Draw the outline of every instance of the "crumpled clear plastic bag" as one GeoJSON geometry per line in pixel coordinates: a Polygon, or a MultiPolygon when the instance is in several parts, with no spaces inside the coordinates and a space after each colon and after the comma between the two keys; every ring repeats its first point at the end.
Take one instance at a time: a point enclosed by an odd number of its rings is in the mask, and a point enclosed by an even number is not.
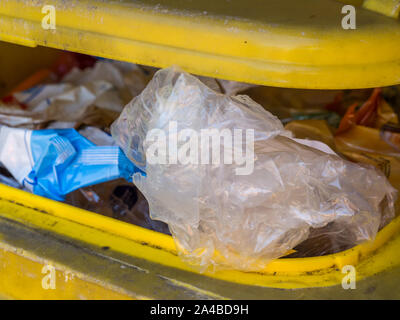
{"type": "MultiPolygon", "coordinates": [[[[214,92],[195,77],[174,68],[159,70],[143,92],[129,103],[111,129],[114,138],[134,164],[146,172],[146,176],[138,173],[133,176],[133,181],[149,202],[151,217],[167,223],[174,238],[179,252],[186,261],[204,270],[210,266],[234,268],[249,271],[259,270],[265,267],[271,260],[282,256],[308,238],[311,230],[332,226],[334,230],[342,230],[352,245],[374,238],[380,227],[394,217],[393,205],[396,193],[383,174],[371,166],[363,166],[344,160],[332,152],[326,153],[291,138],[291,133],[285,130],[277,118],[246,96],[231,97],[214,92]],[[153,129],[161,129],[166,135],[167,140],[183,129],[197,130],[210,129],[254,129],[254,169],[250,175],[236,175],[238,164],[189,164],[175,163],[159,164],[146,161],[146,153],[150,145],[146,135],[153,129]],[[176,121],[178,131],[169,132],[169,121],[176,121]]],[[[219,145],[221,157],[224,152],[224,144],[219,145]]],[[[186,141],[178,141],[178,149],[186,141]]]]}

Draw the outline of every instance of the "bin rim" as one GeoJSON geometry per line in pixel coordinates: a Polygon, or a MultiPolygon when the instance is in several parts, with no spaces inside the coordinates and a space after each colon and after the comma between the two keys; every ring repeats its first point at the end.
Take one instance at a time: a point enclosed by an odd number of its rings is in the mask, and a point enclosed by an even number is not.
{"type": "Polygon", "coordinates": [[[209,0],[188,2],[168,0],[161,5],[152,0],[106,1],[87,0],[75,1],[53,0],[52,4],[56,11],[56,30],[44,30],[42,26],[44,1],[33,1],[9,0],[0,2],[0,40],[31,46],[39,45],[163,68],[176,64],[186,71],[200,75],[264,85],[293,88],[316,89],[356,89],[400,84],[400,21],[362,8],[357,8],[357,28],[353,30],[344,30],[341,25],[343,3],[329,0],[310,0],[306,1],[288,0],[251,0],[247,1],[231,0],[228,6],[223,6],[223,0],[209,0]]]}
{"type": "MultiPolygon", "coordinates": [[[[113,250],[134,256],[142,255],[149,261],[186,271],[196,272],[194,269],[182,262],[177,253],[175,245],[171,236],[157,232],[94,213],[59,202],[38,196],[24,191],[0,184],[0,203],[11,206],[11,210],[0,210],[0,217],[4,217],[21,222],[25,225],[60,233],[64,236],[77,237],[73,233],[74,225],[86,226],[92,235],[80,234],[78,240],[96,245],[98,240],[106,233],[112,235],[111,246],[113,250]],[[135,251],[120,242],[121,238],[143,246],[144,252],[135,251]],[[162,259],[158,253],[145,252],[146,248],[158,249],[171,256],[171,259],[162,259]],[[68,227],[63,227],[59,224],[49,225],[48,220],[49,216],[65,222],[68,227]],[[92,236],[95,231],[99,231],[99,238],[92,236]],[[19,206],[18,210],[12,209],[12,207],[19,206]]],[[[234,270],[223,270],[216,272],[205,272],[205,275],[215,278],[247,284],[286,288],[324,286],[338,284],[343,276],[341,272],[343,267],[349,265],[356,267],[363,265],[372,257],[376,266],[367,267],[363,276],[373,275],[385,267],[385,253],[382,258],[374,256],[376,252],[393,242],[390,250],[394,255],[400,248],[400,217],[397,217],[379,232],[374,240],[365,242],[348,250],[333,254],[318,257],[277,259],[272,261],[263,269],[256,272],[245,272],[234,270]],[[291,279],[286,284],[284,280],[291,279]],[[332,278],[332,272],[336,275],[332,278]]]]}

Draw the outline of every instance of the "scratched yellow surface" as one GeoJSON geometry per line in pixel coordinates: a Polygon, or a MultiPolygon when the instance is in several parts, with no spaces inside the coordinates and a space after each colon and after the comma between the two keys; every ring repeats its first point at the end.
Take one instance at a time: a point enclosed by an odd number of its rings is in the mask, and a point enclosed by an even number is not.
{"type": "Polygon", "coordinates": [[[118,300],[133,299],[133,297],[113,289],[107,284],[97,284],[96,281],[89,279],[85,276],[75,274],[64,267],[54,266],[55,263],[50,260],[41,260],[34,257],[30,257],[28,253],[21,251],[13,252],[13,248],[8,248],[0,243],[0,292],[5,298],[14,299],[44,299],[48,300],[55,299],[61,299],[66,300],[71,299],[92,300],[105,298],[118,300]],[[52,266],[54,271],[43,269],[48,265],[52,266]],[[55,277],[53,280],[49,277],[55,277]],[[51,280],[54,281],[52,286],[51,280]]]}
{"type": "Polygon", "coordinates": [[[204,0],[200,1],[176,0],[157,1],[153,0],[100,1],[90,0],[51,1],[56,11],[56,30],[43,30],[42,25],[44,0],[9,0],[0,2],[0,40],[31,46],[40,45],[159,67],[178,65],[192,73],[221,78],[267,85],[315,89],[362,88],[388,85],[400,83],[400,24],[398,20],[358,7],[356,16],[357,28],[353,30],[343,30],[341,23],[344,16],[341,11],[344,4],[334,0],[310,0],[306,1],[290,0],[232,0],[228,3],[224,0],[204,0]]]}

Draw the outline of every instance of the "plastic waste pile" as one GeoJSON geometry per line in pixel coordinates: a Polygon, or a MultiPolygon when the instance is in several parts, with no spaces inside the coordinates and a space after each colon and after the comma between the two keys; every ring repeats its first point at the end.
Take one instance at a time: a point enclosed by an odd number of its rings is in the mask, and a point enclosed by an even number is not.
{"type": "Polygon", "coordinates": [[[396,189],[400,188],[399,130],[400,91],[398,87],[371,90],[325,91],[271,88],[190,75],[174,68],[162,70],[77,54],[63,52],[52,67],[40,70],[22,82],[0,100],[0,183],[4,184],[156,231],[172,235],[182,259],[202,270],[212,267],[236,268],[248,271],[262,269],[274,258],[317,256],[345,250],[374,237],[395,215],[396,189]]]}
{"type": "Polygon", "coordinates": [[[191,264],[203,267],[224,265],[244,270],[260,270],[271,260],[283,256],[316,232],[336,236],[331,239],[346,243],[351,246],[374,238],[379,228],[393,218],[396,193],[383,174],[371,166],[361,166],[341,158],[326,145],[315,141],[294,139],[277,118],[247,96],[229,96],[215,92],[195,77],[172,68],[158,71],[143,92],[127,105],[118,119],[112,126],[112,135],[128,157],[139,168],[146,172],[145,176],[139,173],[134,174],[133,181],[149,201],[151,217],[167,223],[183,258],[191,264]],[[243,172],[242,164],[232,160],[244,148],[245,153],[252,151],[252,170],[243,172]],[[250,130],[252,140],[236,144],[228,134],[237,130],[250,130]],[[208,144],[196,140],[201,132],[219,132],[218,139],[208,144]],[[218,158],[229,157],[227,162],[203,161],[202,154],[214,155],[216,149],[218,158]]]}
{"type": "Polygon", "coordinates": [[[131,182],[131,176],[137,170],[115,143],[108,131],[110,125],[118,116],[126,103],[140,92],[151,77],[154,70],[136,65],[109,60],[100,60],[89,56],[72,53],[62,52],[59,58],[51,68],[40,70],[26,79],[0,101],[0,182],[4,184],[56,200],[61,201],[92,211],[162,232],[169,233],[165,224],[150,219],[147,201],[131,182]],[[128,194],[120,191],[129,184],[128,194]]]}

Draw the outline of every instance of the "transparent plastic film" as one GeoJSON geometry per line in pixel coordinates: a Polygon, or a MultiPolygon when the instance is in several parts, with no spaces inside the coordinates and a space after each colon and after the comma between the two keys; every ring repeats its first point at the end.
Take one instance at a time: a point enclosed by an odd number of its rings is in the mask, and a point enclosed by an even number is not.
{"type": "Polygon", "coordinates": [[[277,118],[247,96],[230,96],[215,92],[195,77],[174,68],[159,70],[143,92],[129,103],[111,129],[114,138],[132,162],[147,174],[136,173],[132,180],[148,200],[152,218],[167,223],[177,245],[178,250],[185,261],[204,270],[210,267],[234,268],[249,271],[261,270],[272,260],[283,256],[317,232],[329,234],[329,241],[335,243],[335,234],[349,246],[373,239],[381,225],[393,218],[396,192],[383,174],[372,166],[355,164],[339,157],[326,145],[321,142],[294,139],[277,118]],[[220,137],[205,145],[202,139],[204,132],[212,132],[220,137]]]}

